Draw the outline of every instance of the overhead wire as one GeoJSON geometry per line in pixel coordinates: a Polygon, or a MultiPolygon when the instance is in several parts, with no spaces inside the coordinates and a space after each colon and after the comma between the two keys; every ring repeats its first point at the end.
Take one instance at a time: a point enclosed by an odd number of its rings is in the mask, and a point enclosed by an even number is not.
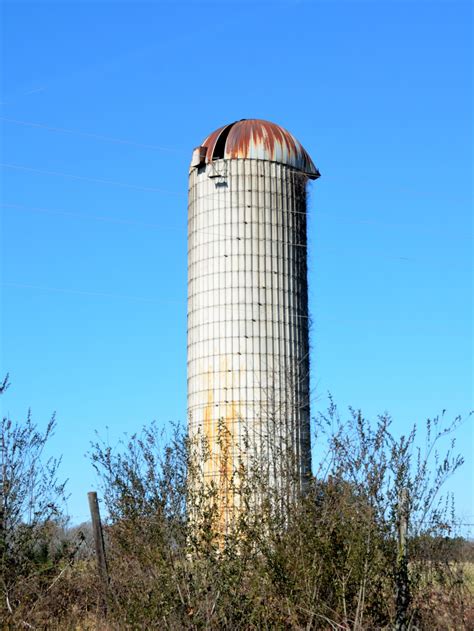
{"type": "MultiPolygon", "coordinates": [[[[5,168],[29,172],[47,176],[61,177],[84,181],[133,189],[147,192],[160,193],[177,196],[184,196],[184,191],[176,191],[155,187],[144,186],[118,180],[113,180],[40,169],[23,165],[7,163],[0,163],[5,168]]],[[[100,216],[82,216],[78,213],[34,207],[27,207],[23,205],[7,204],[0,204],[5,207],[27,209],[37,212],[48,212],[60,215],[94,219],[104,221],[134,225],[143,225],[143,227],[153,227],[159,229],[175,229],[154,224],[141,223],[134,220],[124,220],[100,216]]],[[[317,215],[330,217],[338,222],[381,225],[392,227],[394,224],[369,220],[359,219],[346,220],[329,214],[318,212],[317,215]]],[[[253,237],[234,237],[206,231],[198,231],[202,234],[220,237],[224,239],[235,238],[239,240],[254,239],[253,237]]],[[[413,261],[412,257],[388,256],[384,255],[384,258],[391,258],[404,261],[413,261]]],[[[307,213],[298,211],[283,211],[289,213],[311,216],[307,213]]],[[[25,121],[16,121],[20,124],[26,124],[34,126],[42,125],[25,121]]],[[[306,247],[306,245],[280,241],[298,247],[306,247]]],[[[115,139],[105,136],[100,136],[101,139],[122,141],[122,139],[115,139]]],[[[216,194],[212,192],[204,196],[197,199],[205,199],[216,194]]],[[[61,128],[51,128],[47,129],[62,131],[74,131],[61,128]]],[[[16,120],[4,117],[0,118],[12,121],[16,120]]],[[[407,227],[400,224],[396,224],[400,227],[407,227]]],[[[338,249],[332,251],[340,253],[338,249]]]]}
{"type": "MultiPolygon", "coordinates": [[[[119,138],[71,129],[51,126],[32,122],[0,117],[2,121],[13,124],[44,129],[52,132],[77,135],[93,139],[147,149],[181,153],[174,149],[167,147],[137,142],[119,138]]],[[[155,192],[180,196],[185,193],[153,187],[147,187],[120,181],[95,178],[33,168],[22,165],[15,165],[1,162],[0,165],[6,168],[32,172],[44,175],[69,178],[84,181],[129,188],[149,192],[155,192]]],[[[83,215],[79,213],[13,204],[2,203],[1,206],[18,209],[25,209],[33,211],[101,221],[155,228],[163,230],[178,230],[182,228],[161,225],[97,215],[83,215]]],[[[118,298],[138,301],[168,303],[181,301],[173,300],[158,300],[144,297],[130,296],[108,292],[100,292],[73,290],[67,288],[47,287],[16,283],[2,283],[6,286],[75,294],[82,295],[118,298]]],[[[326,213],[319,212],[316,214],[329,217],[339,222],[404,227],[403,225],[377,221],[356,219],[345,220],[326,213]]],[[[206,231],[199,231],[199,233],[226,238],[233,238],[229,235],[223,235],[206,231]]],[[[291,244],[290,245],[305,247],[305,244],[291,244]]],[[[252,237],[234,237],[241,239],[252,239],[252,237]]],[[[402,260],[411,260],[404,257],[396,257],[402,260]]],[[[300,214],[308,214],[295,211],[288,211],[300,214]]],[[[461,524],[465,526],[471,526],[474,524],[461,524]]],[[[295,317],[306,317],[300,316],[294,314],[295,317]]],[[[314,394],[311,390],[310,395],[314,394]]],[[[235,308],[231,306],[226,308],[235,308]]]]}
{"type": "Polygon", "coordinates": [[[134,296],[121,294],[117,294],[112,292],[107,292],[84,290],[79,290],[68,288],[43,286],[30,284],[11,282],[2,282],[1,285],[7,287],[53,292],[95,297],[116,298],[141,302],[147,302],[161,304],[173,304],[185,302],[185,297],[181,300],[175,299],[156,299],[148,297],[134,296]]]}
{"type": "Polygon", "coordinates": [[[180,196],[185,194],[183,192],[171,191],[165,189],[153,187],[147,187],[130,183],[115,180],[111,180],[99,178],[95,178],[84,176],[40,169],[23,165],[0,162],[0,167],[16,170],[30,172],[56,177],[60,177],[89,182],[103,184],[144,191],[147,192],[156,192],[180,196]]]}
{"type": "Polygon", "coordinates": [[[30,206],[22,204],[16,204],[4,202],[0,202],[0,207],[8,208],[18,210],[43,214],[48,214],[74,218],[85,220],[91,220],[121,224],[126,225],[135,225],[139,227],[149,228],[153,228],[161,230],[180,230],[187,229],[177,226],[169,226],[158,224],[139,221],[131,219],[122,219],[117,217],[113,217],[105,215],[98,215],[64,210],[30,206]]]}
{"type": "MultiPolygon", "coordinates": [[[[22,210],[46,214],[51,214],[87,220],[94,220],[121,224],[130,225],[134,225],[162,230],[170,230],[187,231],[187,227],[171,226],[164,226],[160,224],[155,224],[129,219],[123,219],[106,216],[102,216],[80,213],[72,211],[61,210],[42,207],[36,207],[23,204],[19,204],[0,202],[0,207],[22,210]]],[[[225,239],[250,240],[255,240],[255,237],[235,236],[213,232],[206,230],[199,230],[199,234],[204,234],[225,239]]],[[[390,256],[377,252],[376,255],[385,258],[407,261],[414,261],[415,259],[408,257],[394,256],[390,256]]],[[[307,248],[307,244],[299,244],[276,239],[272,239],[272,242],[278,242],[299,247],[307,248]]],[[[341,251],[337,249],[324,247],[317,249],[336,253],[340,255],[341,251]]],[[[292,213],[294,211],[283,211],[292,213]]],[[[259,241],[264,239],[258,238],[259,241]]]]}
{"type": "MultiPolygon", "coordinates": [[[[102,216],[48,208],[30,206],[22,204],[16,204],[4,202],[0,202],[0,207],[9,208],[16,210],[29,211],[44,214],[50,214],[86,220],[91,220],[121,224],[126,225],[135,225],[139,227],[150,228],[161,230],[181,231],[186,232],[188,227],[171,226],[156,224],[129,219],[123,219],[107,216],[102,216]]],[[[199,230],[199,234],[204,234],[209,236],[218,237],[222,240],[254,240],[262,241],[267,238],[261,238],[241,236],[239,237],[226,234],[222,234],[203,230],[199,230]]],[[[410,257],[394,256],[387,255],[380,252],[375,252],[374,254],[379,257],[394,260],[412,262],[417,260],[410,257]]],[[[297,247],[308,248],[307,244],[290,242],[279,239],[272,239],[272,243],[280,243],[297,247]]],[[[328,248],[325,246],[317,249],[319,251],[332,252],[341,255],[341,251],[335,248],[328,248]]]]}
{"type": "MultiPolygon", "coordinates": [[[[178,231],[187,232],[187,226],[173,226],[143,222],[131,219],[124,219],[102,215],[88,214],[72,211],[30,206],[22,204],[16,204],[4,202],[0,202],[0,207],[43,214],[48,214],[87,220],[91,220],[124,225],[136,225],[137,227],[150,228],[162,231],[178,231]]],[[[255,237],[238,237],[200,230],[199,233],[221,238],[226,239],[255,240],[255,237]]],[[[390,256],[375,252],[376,256],[391,259],[411,262],[416,261],[416,259],[398,256],[390,256]]],[[[306,248],[308,245],[289,242],[282,240],[272,239],[272,242],[274,242],[306,248]]],[[[318,251],[332,252],[341,255],[341,251],[334,248],[328,248],[324,246],[323,248],[318,248],[318,251]]]]}
{"type": "Polygon", "coordinates": [[[7,123],[16,125],[42,129],[54,132],[81,136],[89,138],[118,144],[122,144],[146,149],[162,151],[174,153],[181,153],[184,155],[185,152],[177,149],[159,145],[151,144],[105,135],[67,128],[53,126],[35,122],[15,119],[3,116],[0,116],[0,120],[7,123]]]}
{"type": "MultiPolygon", "coordinates": [[[[41,175],[66,178],[132,189],[148,192],[159,193],[181,197],[186,195],[186,191],[176,191],[158,187],[144,186],[118,180],[112,180],[96,177],[92,177],[54,171],[45,170],[23,165],[8,163],[0,163],[0,167],[15,170],[35,173],[41,175]]],[[[308,212],[289,210],[285,210],[284,213],[299,215],[305,215],[309,220],[313,220],[318,217],[324,217],[332,219],[338,223],[382,226],[388,228],[415,229],[416,231],[419,227],[424,234],[433,234],[433,231],[427,231],[425,226],[419,226],[409,223],[396,223],[377,220],[358,218],[345,218],[318,210],[314,213],[308,212]]],[[[207,199],[215,195],[215,191],[199,197],[196,201],[207,199]]]]}
{"type": "MultiPolygon", "coordinates": [[[[156,193],[163,193],[179,197],[184,197],[185,193],[171,190],[151,187],[147,187],[119,181],[68,174],[52,171],[46,171],[21,165],[16,165],[5,163],[0,163],[0,166],[23,171],[29,171],[43,175],[63,177],[103,184],[122,187],[156,193]]],[[[155,224],[142,223],[135,220],[125,220],[110,217],[93,215],[87,215],[70,211],[52,209],[43,207],[35,207],[22,204],[17,204],[0,202],[0,206],[19,209],[73,217],[120,223],[132,223],[137,225],[141,224],[145,227],[154,227],[158,229],[174,229],[155,224]]],[[[347,220],[333,216],[328,213],[322,213],[318,212],[317,215],[321,215],[331,218],[340,223],[352,224],[355,223],[363,224],[370,223],[363,220],[347,220]]],[[[413,261],[413,258],[382,255],[386,258],[392,258],[402,260],[413,261]]],[[[212,236],[222,236],[208,231],[200,231],[201,234],[208,234],[212,236]]],[[[284,212],[290,214],[306,214],[299,211],[289,211],[285,210],[284,212]]],[[[331,249],[325,247],[324,250],[336,252],[340,254],[341,250],[331,249]]],[[[400,227],[409,228],[409,224],[402,226],[400,223],[400,227]]],[[[302,247],[307,247],[303,244],[293,244],[302,247]]],[[[246,239],[250,237],[240,237],[240,239],[246,239]]],[[[381,221],[379,225],[385,225],[381,221]]],[[[205,199],[206,196],[200,199],[205,199]]],[[[175,228],[179,230],[182,228],[175,228]]]]}
{"type": "MultiPolygon", "coordinates": [[[[184,150],[166,146],[146,143],[92,132],[56,126],[30,121],[21,120],[4,116],[0,116],[0,120],[6,123],[34,128],[42,129],[56,133],[62,133],[87,137],[92,139],[121,144],[147,149],[176,153],[184,155],[189,155],[184,150]]],[[[426,233],[426,226],[417,226],[413,224],[404,224],[368,219],[340,218],[331,214],[318,211],[317,215],[329,217],[337,222],[384,226],[390,228],[394,227],[415,229],[420,228],[426,233]]],[[[155,192],[161,192],[172,194],[181,195],[182,193],[174,191],[169,191],[148,187],[140,187],[140,190],[149,190],[155,192]]],[[[86,179],[82,176],[75,176],[57,173],[58,176],[86,179]]],[[[118,185],[136,188],[139,186],[116,182],[118,185]]],[[[112,181],[98,180],[94,180],[103,183],[112,184],[112,181]]],[[[50,171],[47,175],[54,175],[50,171]]],[[[294,172],[301,174],[299,170],[294,172]]],[[[291,211],[297,213],[301,211],[291,211]]],[[[35,171],[39,173],[40,169],[35,171]]],[[[308,213],[308,217],[312,216],[308,213]]]]}

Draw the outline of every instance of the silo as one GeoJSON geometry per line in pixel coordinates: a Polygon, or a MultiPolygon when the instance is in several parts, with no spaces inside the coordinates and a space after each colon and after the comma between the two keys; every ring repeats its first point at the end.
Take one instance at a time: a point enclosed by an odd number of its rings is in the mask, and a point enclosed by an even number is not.
{"type": "Polygon", "coordinates": [[[238,121],[220,128],[211,134],[194,150],[189,175],[188,242],[188,399],[189,435],[192,445],[204,441],[208,449],[196,449],[193,464],[205,483],[213,482],[218,490],[219,516],[225,528],[239,501],[235,492],[238,476],[254,467],[272,490],[293,495],[301,491],[310,472],[309,348],[308,328],[307,253],[307,180],[319,178],[319,173],[306,151],[290,133],[278,125],[263,120],[249,119],[238,121]]]}

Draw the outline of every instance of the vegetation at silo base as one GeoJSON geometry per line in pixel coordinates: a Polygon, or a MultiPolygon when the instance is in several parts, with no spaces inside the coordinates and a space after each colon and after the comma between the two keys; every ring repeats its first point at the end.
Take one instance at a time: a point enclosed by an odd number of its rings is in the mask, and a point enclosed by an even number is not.
{"type": "Polygon", "coordinates": [[[58,460],[43,461],[43,450],[54,428],[54,418],[41,433],[28,415],[25,422],[2,421],[0,497],[0,628],[5,629],[340,629],[474,629],[474,543],[455,535],[457,527],[452,498],[443,496],[443,483],[463,463],[456,454],[453,436],[460,419],[446,425],[443,415],[426,423],[426,444],[418,447],[416,427],[408,436],[395,439],[388,415],[382,415],[372,424],[358,411],[351,409],[344,420],[332,402],[328,412],[315,420],[315,442],[323,456],[303,498],[282,502],[282,492],[268,486],[252,467],[240,472],[238,481],[229,481],[244,508],[233,516],[232,527],[223,535],[218,490],[212,484],[189,491],[190,446],[180,428],[166,441],[153,423],[114,448],[97,438],[88,455],[101,480],[100,496],[106,510],[105,537],[109,582],[101,581],[97,569],[90,525],[70,529],[62,510],[65,488],[58,480],[58,460]],[[408,522],[405,557],[400,541],[401,497],[408,522]],[[193,501],[192,522],[188,521],[188,506],[193,501]]]}

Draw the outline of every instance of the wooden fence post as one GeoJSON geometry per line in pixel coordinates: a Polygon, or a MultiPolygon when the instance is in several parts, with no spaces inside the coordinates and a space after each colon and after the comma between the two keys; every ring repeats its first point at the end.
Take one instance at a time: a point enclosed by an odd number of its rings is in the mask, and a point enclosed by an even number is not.
{"type": "Polygon", "coordinates": [[[97,563],[98,569],[102,584],[104,594],[104,601],[106,609],[109,597],[109,579],[107,563],[105,549],[103,533],[100,515],[98,500],[96,492],[88,492],[88,499],[91,516],[97,563]]]}
{"type": "Polygon", "coordinates": [[[396,576],[396,620],[395,627],[396,631],[406,631],[408,628],[408,619],[407,617],[410,598],[407,550],[407,536],[409,511],[408,492],[408,488],[402,488],[399,495],[398,518],[398,552],[396,576]]]}

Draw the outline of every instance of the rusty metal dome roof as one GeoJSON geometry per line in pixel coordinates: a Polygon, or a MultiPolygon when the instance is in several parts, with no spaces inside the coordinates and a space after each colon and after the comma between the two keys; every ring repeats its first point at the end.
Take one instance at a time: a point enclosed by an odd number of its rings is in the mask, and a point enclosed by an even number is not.
{"type": "Polygon", "coordinates": [[[307,175],[311,179],[319,178],[320,174],[308,154],[296,138],[289,132],[280,126],[270,122],[258,119],[244,119],[221,127],[206,137],[202,144],[202,157],[206,163],[219,159],[258,159],[272,161],[291,166],[307,175]]]}

